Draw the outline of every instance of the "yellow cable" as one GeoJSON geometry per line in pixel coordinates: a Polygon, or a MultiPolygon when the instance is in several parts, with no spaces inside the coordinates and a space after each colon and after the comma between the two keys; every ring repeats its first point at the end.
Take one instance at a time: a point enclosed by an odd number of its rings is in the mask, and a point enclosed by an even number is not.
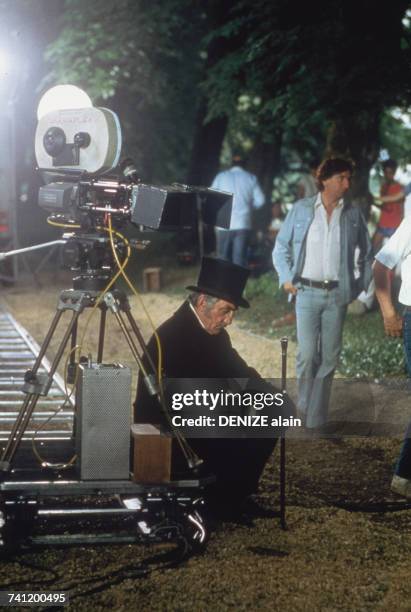
{"type": "MultiPolygon", "coordinates": [[[[180,432],[172,426],[171,418],[167,410],[164,394],[162,375],[162,351],[161,342],[152,320],[147,310],[141,297],[123,269],[121,273],[123,277],[132,291],[138,299],[152,327],[154,336],[156,340],[158,353],[158,370],[157,374],[159,389],[160,400],[166,419],[167,419],[176,438],[179,441],[181,449],[187,460],[190,458],[196,463],[198,459],[197,456],[180,432]]],[[[120,264],[112,236],[112,231],[111,216],[109,213],[108,218],[108,228],[112,250],[112,251],[118,267],[120,264]]]]}
{"type": "MultiPolygon", "coordinates": [[[[163,406],[166,417],[171,422],[165,403],[162,375],[162,351],[161,342],[151,317],[140,295],[127,275],[125,269],[128,263],[131,251],[129,241],[122,234],[112,229],[111,219],[111,215],[108,213],[108,229],[104,227],[97,227],[97,229],[105,231],[109,233],[111,248],[118,268],[117,272],[99,296],[86,322],[80,344],[72,348],[67,358],[65,366],[65,387],[67,397],[69,400],[75,388],[78,372],[76,369],[76,374],[70,394],[67,395],[66,377],[67,375],[68,361],[73,350],[81,349],[90,320],[104,295],[114,283],[121,274],[131,290],[137,298],[152,328],[156,342],[158,355],[157,377],[159,388],[160,400],[163,406]],[[119,237],[127,247],[127,255],[123,263],[120,262],[117,253],[113,238],[113,234],[119,237]]],[[[198,458],[185,439],[176,429],[175,434],[186,457],[190,456],[196,461],[198,458]]],[[[81,229],[80,225],[73,223],[60,223],[47,219],[47,221],[50,225],[66,229],[81,229]]],[[[142,366],[142,373],[146,378],[147,374],[142,366]]]]}
{"type": "Polygon", "coordinates": [[[61,223],[53,221],[49,218],[48,217],[47,222],[47,223],[52,226],[66,229],[71,228],[77,229],[81,229],[81,227],[79,224],[71,223],[61,223]]]}
{"type": "MultiPolygon", "coordinates": [[[[68,364],[71,354],[78,349],[80,355],[83,344],[91,319],[104,296],[122,273],[127,265],[131,254],[131,249],[128,240],[119,233],[113,230],[114,234],[121,238],[127,247],[127,255],[122,263],[118,260],[118,271],[113,277],[97,298],[89,316],[86,321],[80,343],[73,347],[69,352],[65,361],[64,372],[65,398],[62,406],[56,410],[54,414],[52,415],[34,431],[32,438],[32,448],[40,463],[52,467],[58,467],[61,469],[68,467],[75,461],[76,456],[73,456],[69,461],[64,464],[52,464],[45,461],[40,455],[35,445],[35,437],[39,431],[57,415],[63,408],[66,402],[69,401],[76,387],[78,375],[78,369],[77,367],[72,387],[70,391],[67,386],[67,378],[68,364]]],[[[63,228],[80,228],[80,225],[69,224],[65,224],[54,222],[49,219],[46,221],[51,225],[63,228]]],[[[110,231],[103,227],[98,227],[99,230],[110,231]]],[[[147,375],[143,367],[142,369],[144,374],[147,375]]]]}
{"type": "MultiPolygon", "coordinates": [[[[156,340],[158,356],[157,377],[158,382],[162,387],[162,351],[161,342],[153,321],[139,293],[135,288],[133,284],[130,280],[125,271],[123,271],[122,275],[131,290],[137,298],[152,328],[155,339],[156,340]]],[[[117,266],[119,266],[119,262],[117,253],[113,242],[110,235],[110,241],[112,249],[113,254],[116,260],[117,266]]],[[[112,229],[111,220],[111,215],[109,215],[109,221],[108,219],[109,229],[109,233],[112,229]]]]}

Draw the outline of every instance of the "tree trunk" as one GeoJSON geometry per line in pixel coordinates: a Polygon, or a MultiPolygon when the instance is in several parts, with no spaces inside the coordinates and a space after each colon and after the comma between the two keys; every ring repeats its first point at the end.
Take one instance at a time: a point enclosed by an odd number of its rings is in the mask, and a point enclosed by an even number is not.
{"type": "Polygon", "coordinates": [[[262,189],[265,195],[267,204],[271,201],[273,188],[273,179],[280,174],[281,168],[281,156],[282,134],[278,132],[273,136],[273,140],[269,142],[263,141],[261,135],[257,137],[256,141],[249,158],[248,169],[252,172],[257,175],[262,189]]]}
{"type": "Polygon", "coordinates": [[[281,170],[281,154],[282,134],[278,132],[273,136],[273,140],[269,142],[263,141],[262,136],[258,136],[249,158],[247,168],[256,175],[258,179],[265,196],[265,207],[254,212],[254,227],[257,229],[265,229],[269,224],[271,220],[271,206],[274,178],[280,174],[281,170]]]}
{"type": "Polygon", "coordinates": [[[213,119],[206,123],[205,119],[207,115],[207,101],[203,99],[198,110],[192,150],[187,179],[187,184],[209,186],[219,169],[219,161],[221,149],[225,134],[228,122],[227,117],[221,117],[213,119]]]}
{"type": "MultiPolygon", "coordinates": [[[[187,176],[188,184],[209,185],[218,171],[220,154],[228,123],[228,115],[222,115],[206,121],[208,110],[208,99],[207,94],[203,94],[199,102],[190,161],[187,176]]],[[[207,20],[207,33],[218,30],[222,26],[230,19],[230,13],[233,4],[232,0],[207,0],[203,5],[207,20]]],[[[204,66],[204,76],[217,63],[241,44],[241,40],[234,40],[230,37],[216,36],[209,41],[207,49],[207,59],[204,66]]]]}

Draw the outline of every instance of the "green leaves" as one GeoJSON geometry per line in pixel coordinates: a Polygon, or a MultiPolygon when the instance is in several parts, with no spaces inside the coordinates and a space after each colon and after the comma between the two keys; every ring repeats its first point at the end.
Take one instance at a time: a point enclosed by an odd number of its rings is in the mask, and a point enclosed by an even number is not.
{"type": "Polygon", "coordinates": [[[156,176],[162,180],[183,180],[189,153],[198,93],[196,85],[203,62],[199,54],[202,24],[199,10],[191,12],[188,20],[187,10],[193,3],[188,0],[170,0],[166,3],[154,3],[142,0],[66,0],[61,35],[47,48],[46,59],[51,69],[47,79],[48,86],[60,82],[71,82],[87,90],[95,105],[108,105],[120,114],[125,142],[124,153],[135,158],[145,180],[152,180],[156,176]]]}

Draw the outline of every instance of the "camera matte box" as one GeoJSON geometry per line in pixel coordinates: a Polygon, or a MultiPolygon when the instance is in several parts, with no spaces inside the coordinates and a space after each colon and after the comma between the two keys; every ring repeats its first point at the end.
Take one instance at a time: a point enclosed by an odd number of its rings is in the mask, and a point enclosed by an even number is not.
{"type": "Polygon", "coordinates": [[[92,364],[79,366],[76,400],[75,443],[81,480],[106,480],[129,479],[130,469],[131,384],[131,372],[129,368],[119,365],[92,364]]]}
{"type": "Polygon", "coordinates": [[[228,228],[230,224],[232,204],[232,194],[203,187],[190,187],[181,185],[161,186],[138,184],[132,187],[131,200],[131,222],[136,225],[141,225],[156,230],[164,230],[185,227],[196,227],[198,220],[198,211],[202,212],[201,217],[204,223],[223,228],[228,228]]]}

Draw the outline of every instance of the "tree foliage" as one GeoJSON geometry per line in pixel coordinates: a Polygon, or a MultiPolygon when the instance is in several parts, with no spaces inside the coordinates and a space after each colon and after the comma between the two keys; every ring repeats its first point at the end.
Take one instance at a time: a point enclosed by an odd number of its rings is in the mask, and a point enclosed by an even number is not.
{"type": "Polygon", "coordinates": [[[91,96],[95,103],[108,104],[121,115],[127,151],[133,155],[146,178],[158,177],[163,178],[174,174],[187,163],[188,152],[190,148],[191,132],[197,97],[196,84],[202,61],[198,42],[201,38],[202,19],[200,10],[192,11],[192,3],[187,0],[171,0],[166,3],[153,3],[142,0],[66,0],[60,35],[47,51],[46,57],[52,69],[48,77],[48,83],[61,82],[73,82],[84,88],[91,96]]]}
{"type": "Polygon", "coordinates": [[[121,115],[128,150],[135,156],[145,178],[182,179],[187,174],[195,182],[208,182],[217,168],[223,137],[230,147],[242,147],[250,151],[252,162],[269,195],[273,179],[295,156],[306,161],[326,153],[350,155],[358,168],[353,196],[364,206],[369,205],[368,176],[387,134],[388,110],[394,106],[405,108],[411,103],[411,84],[408,75],[411,56],[410,25],[405,17],[410,0],[399,0],[383,10],[377,10],[372,0],[315,0],[309,4],[283,0],[171,0],[155,3],[144,0],[66,0],[61,33],[49,49],[47,57],[52,67],[48,82],[71,81],[84,87],[97,102],[107,103],[121,115]]]}
{"type": "Polygon", "coordinates": [[[243,110],[239,104],[242,99],[248,102],[248,121],[264,131],[265,139],[271,139],[279,125],[287,137],[287,143],[301,154],[317,147],[317,153],[336,153],[350,155],[357,162],[358,174],[357,196],[367,191],[365,179],[378,154],[380,126],[384,110],[393,105],[405,106],[411,102],[411,85],[408,76],[410,61],[410,29],[402,22],[410,2],[401,0],[382,11],[376,11],[374,3],[369,0],[348,0],[342,3],[337,0],[318,0],[308,3],[297,4],[279,0],[272,2],[265,0],[240,0],[236,5],[232,20],[216,34],[232,38],[240,37],[247,42],[220,61],[208,74],[207,85],[211,97],[210,111],[212,116],[228,113],[236,117],[243,110]]]}

